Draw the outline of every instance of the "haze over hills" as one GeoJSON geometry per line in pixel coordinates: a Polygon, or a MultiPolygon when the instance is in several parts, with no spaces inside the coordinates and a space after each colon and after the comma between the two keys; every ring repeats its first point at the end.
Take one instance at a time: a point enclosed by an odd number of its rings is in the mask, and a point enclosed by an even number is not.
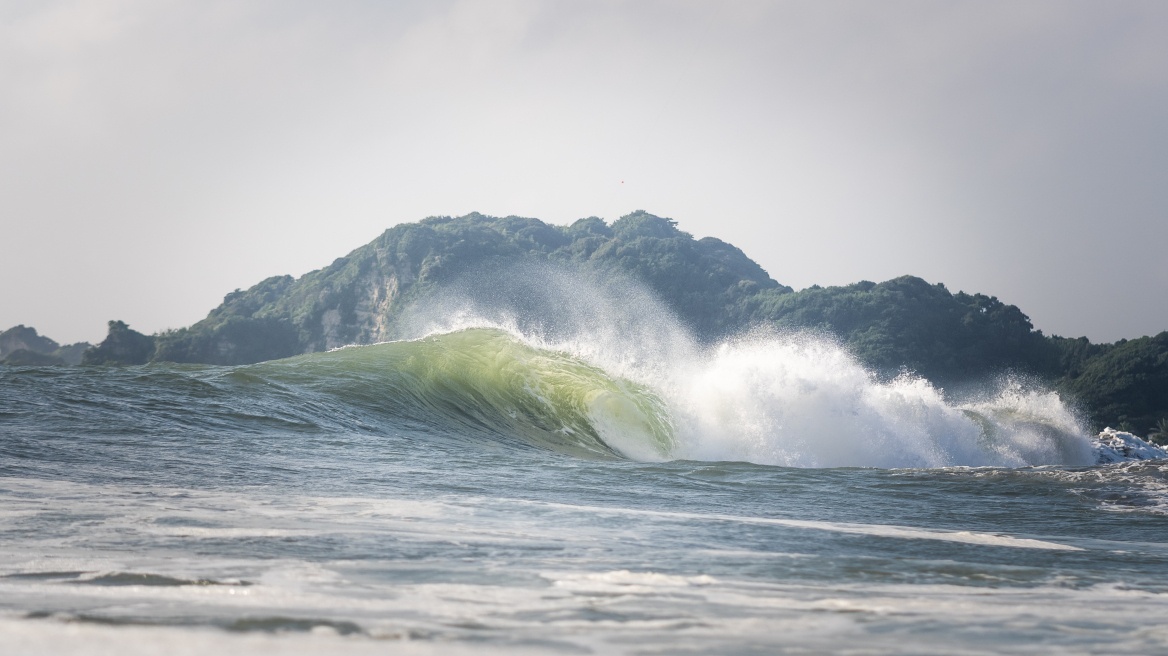
{"type": "Polygon", "coordinates": [[[712,237],[696,240],[670,220],[638,210],[608,225],[596,216],[558,227],[533,218],[482,216],[436,217],[397,226],[326,267],[298,278],[275,275],[246,290],[235,290],[203,320],[189,327],[146,337],[113,320],[105,343],[86,352],[84,363],[132,364],[153,361],[230,365],[246,364],[339,347],[412,337],[408,309],[426,305],[451,285],[478,286],[479,295],[500,284],[492,275],[520,265],[551,266],[598,282],[630,278],[646,285],[688,327],[697,340],[710,344],[758,327],[834,334],[864,364],[885,377],[910,370],[943,387],[956,386],[1010,372],[1036,377],[1081,401],[1095,425],[1123,426],[1146,434],[1168,416],[1168,333],[1110,344],[1043,335],[1019,308],[983,294],[952,293],[943,285],[907,275],[880,283],[864,281],[841,287],[813,287],[796,292],[774,280],[739,248],[712,237]]]}
{"type": "Polygon", "coordinates": [[[0,333],[0,363],[19,365],[42,365],[65,364],[75,365],[80,363],[84,352],[92,346],[87,341],[62,346],[52,339],[38,334],[35,328],[18,325],[0,333]]]}

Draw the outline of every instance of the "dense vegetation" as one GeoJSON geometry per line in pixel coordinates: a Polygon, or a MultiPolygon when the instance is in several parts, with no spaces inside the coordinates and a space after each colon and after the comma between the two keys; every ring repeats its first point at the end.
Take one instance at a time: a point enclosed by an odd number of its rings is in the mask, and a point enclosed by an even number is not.
{"type": "Polygon", "coordinates": [[[715,238],[696,240],[669,221],[639,211],[609,225],[594,216],[563,227],[519,217],[493,218],[474,214],[459,218],[436,217],[391,228],[373,242],[296,281],[289,276],[268,278],[249,290],[232,292],[207,318],[193,326],[159,335],[156,360],[240,364],[355,343],[365,343],[397,337],[402,309],[465,274],[524,261],[557,262],[614,274],[630,275],[645,282],[703,337],[723,334],[744,324],[745,299],[761,290],[792,291],[770,279],[766,272],[738,249],[715,238]]]}
{"type": "Polygon", "coordinates": [[[781,296],[760,296],[752,314],[756,319],[792,328],[813,328],[836,334],[869,366],[885,371],[907,368],[942,384],[968,379],[1008,368],[1042,371],[1048,370],[1046,341],[1018,308],[982,294],[950,293],[943,284],[931,284],[910,275],[877,284],[865,281],[844,287],[812,288],[781,296]]]}
{"type": "Polygon", "coordinates": [[[1168,444],[1168,346],[1168,332],[1162,332],[1155,336],[1121,341],[1114,344],[1098,345],[1094,355],[1077,360],[1073,369],[1067,371],[1059,382],[1061,387],[1083,402],[1095,424],[1106,424],[1136,431],[1140,434],[1154,434],[1159,443],[1168,444]]]}
{"type": "Polygon", "coordinates": [[[843,287],[811,288],[782,296],[759,295],[752,317],[781,326],[818,329],[839,336],[862,362],[879,371],[891,373],[905,367],[945,387],[1008,372],[1035,376],[1078,401],[1094,427],[1110,426],[1147,435],[1156,434],[1156,440],[1168,443],[1168,437],[1157,422],[1168,421],[1168,333],[1110,344],[1092,344],[1085,338],[1071,339],[1046,335],[1034,329],[1027,316],[1016,307],[981,294],[951,293],[941,284],[930,285],[917,277],[905,276],[878,284],[863,282],[843,287]]]}
{"type": "Polygon", "coordinates": [[[778,283],[738,248],[711,237],[696,240],[670,220],[639,211],[608,224],[594,216],[563,227],[521,217],[435,217],[395,227],[327,267],[295,279],[289,276],[270,277],[250,289],[233,291],[202,322],[148,338],[112,321],[110,338],[86,354],[86,362],[124,363],[147,360],[238,365],[355,343],[367,343],[399,337],[403,310],[466,275],[523,262],[552,262],[597,276],[631,276],[649,286],[700,338],[709,342],[758,325],[820,331],[836,335],[867,365],[889,375],[908,369],[946,386],[1011,371],[1038,376],[1081,401],[1095,424],[1127,427],[1146,435],[1168,416],[1168,333],[1109,345],[1043,335],[1018,308],[982,294],[952,293],[944,287],[908,275],[881,283],[862,282],[842,287],[813,287],[797,292],[778,283]]]}

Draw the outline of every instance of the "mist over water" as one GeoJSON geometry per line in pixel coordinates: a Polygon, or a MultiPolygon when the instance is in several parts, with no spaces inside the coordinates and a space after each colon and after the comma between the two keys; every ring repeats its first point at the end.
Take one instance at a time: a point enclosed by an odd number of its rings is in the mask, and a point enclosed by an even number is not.
{"type": "Polygon", "coordinates": [[[840,653],[860,647],[872,654],[1168,653],[1168,460],[1096,460],[1091,441],[1057,393],[1005,376],[958,398],[909,373],[888,380],[862,367],[841,345],[822,335],[755,330],[720,341],[701,341],[644,288],[627,280],[593,279],[550,266],[533,265],[469,277],[419,301],[408,317],[406,339],[236,367],[159,363],[133,367],[0,367],[0,628],[7,654],[175,653],[654,654],[840,653]]]}

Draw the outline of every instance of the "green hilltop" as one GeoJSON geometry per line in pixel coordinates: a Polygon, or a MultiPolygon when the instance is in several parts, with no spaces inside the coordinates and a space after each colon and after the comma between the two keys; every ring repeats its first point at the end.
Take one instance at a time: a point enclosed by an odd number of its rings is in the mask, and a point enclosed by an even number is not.
{"type": "Polygon", "coordinates": [[[277,276],[231,294],[203,320],[189,327],[146,337],[120,322],[110,322],[110,337],[85,353],[84,364],[128,364],[161,361],[231,365],[251,363],[346,345],[371,343],[401,337],[403,310],[465,274],[525,262],[559,263],[592,274],[630,276],[649,286],[703,341],[715,341],[758,325],[834,333],[864,364],[886,375],[909,369],[944,387],[979,380],[1008,370],[1038,377],[1082,402],[1094,424],[1120,427],[1147,434],[1168,418],[1168,333],[1110,344],[1043,335],[1018,308],[982,294],[956,293],[912,276],[826,288],[816,286],[796,292],[777,282],[739,249],[712,236],[696,240],[669,219],[638,211],[609,224],[594,216],[566,226],[554,226],[533,218],[484,216],[436,217],[397,226],[326,267],[298,278],[277,276]]]}

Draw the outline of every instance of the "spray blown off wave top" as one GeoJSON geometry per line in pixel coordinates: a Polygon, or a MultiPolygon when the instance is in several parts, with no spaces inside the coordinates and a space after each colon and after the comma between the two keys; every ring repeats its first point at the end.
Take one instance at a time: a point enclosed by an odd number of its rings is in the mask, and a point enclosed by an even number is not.
{"type": "Polygon", "coordinates": [[[730,460],[798,467],[872,466],[879,467],[1009,466],[1094,463],[1090,442],[1056,394],[1009,385],[977,402],[951,404],[929,382],[908,376],[881,383],[834,344],[808,339],[756,338],[722,346],[707,354],[692,351],[670,361],[621,366],[619,353],[609,364],[573,351],[570,346],[543,344],[499,328],[467,328],[414,340],[359,347],[242,368],[238,373],[288,386],[302,385],[390,418],[407,418],[465,439],[536,447],[584,457],[622,457],[637,460],[730,460]]]}
{"type": "Polygon", "coordinates": [[[128,367],[0,367],[0,631],[12,653],[383,653],[387,647],[409,653],[836,653],[862,645],[867,653],[1033,654],[1035,647],[1078,653],[1168,653],[1168,465],[1163,450],[1115,430],[1093,439],[1057,393],[1005,375],[959,397],[913,375],[869,371],[828,336],[757,331],[722,340],[699,339],[639,285],[532,266],[471,278],[418,302],[400,340],[236,367],[163,364],[128,367]]]}
{"type": "Polygon", "coordinates": [[[731,460],[796,467],[872,466],[879,467],[1009,466],[1094,463],[1091,442],[1072,411],[1052,392],[1024,385],[1007,377],[993,381],[980,394],[954,401],[923,379],[907,374],[886,382],[862,367],[847,351],[826,337],[758,331],[722,343],[699,344],[665,307],[640,287],[628,282],[588,286],[575,277],[550,268],[527,267],[471,284],[429,302],[415,314],[414,330],[426,337],[311,357],[322,366],[333,357],[383,368],[386,384],[424,408],[446,403],[443,418],[473,412],[479,420],[468,422],[504,441],[517,434],[530,444],[568,452],[607,453],[637,460],[731,460]]]}

